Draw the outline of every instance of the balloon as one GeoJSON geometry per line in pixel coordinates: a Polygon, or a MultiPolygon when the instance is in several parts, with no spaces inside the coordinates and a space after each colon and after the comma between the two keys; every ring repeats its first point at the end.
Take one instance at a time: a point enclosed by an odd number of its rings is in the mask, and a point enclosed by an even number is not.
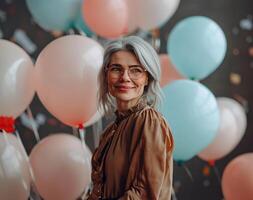
{"type": "Polygon", "coordinates": [[[205,86],[200,83],[194,81],[188,80],[177,80],[168,85],[163,88],[165,95],[165,101],[162,107],[161,111],[164,116],[167,120],[171,127],[173,135],[175,140],[175,144],[174,159],[180,161],[184,161],[190,159],[210,144],[214,138],[217,132],[220,120],[219,115],[219,111],[216,100],[212,92],[208,90],[205,86]]]}
{"type": "Polygon", "coordinates": [[[244,136],[247,125],[247,117],[244,109],[240,103],[239,103],[235,100],[230,98],[224,97],[220,97],[218,98],[217,98],[220,104],[227,108],[232,112],[236,119],[236,123],[238,128],[238,133],[237,131],[238,140],[237,138],[238,143],[237,144],[239,143],[243,136],[244,136]]]}
{"type": "Polygon", "coordinates": [[[202,79],[206,77],[214,71],[222,62],[225,56],[226,51],[227,47],[226,39],[224,33],[217,23],[211,19],[203,16],[191,16],[193,17],[188,17],[179,22],[171,31],[168,40],[167,49],[173,64],[181,73],[189,78],[198,79],[202,79]]]}
{"type": "Polygon", "coordinates": [[[34,95],[35,91],[33,80],[33,64],[31,59],[24,50],[17,45],[9,41],[0,39],[0,47],[1,51],[0,56],[0,115],[7,116],[11,116],[15,118],[17,117],[25,110],[32,100],[34,95]]]}
{"type": "Polygon", "coordinates": [[[180,0],[137,0],[139,1],[132,0],[128,0],[129,2],[129,9],[131,10],[132,16],[129,20],[135,20],[139,27],[145,30],[149,30],[155,28],[157,28],[161,26],[168,21],[170,17],[174,14],[177,9],[179,5],[180,0]]]}
{"type": "Polygon", "coordinates": [[[71,135],[65,134],[55,134],[45,138],[38,143],[33,149],[30,155],[30,162],[34,172],[35,180],[35,184],[37,188],[39,193],[44,199],[49,200],[73,200],[78,198],[90,182],[91,170],[90,160],[91,156],[89,151],[88,151],[87,147],[83,148],[81,141],[77,138],[71,135]]]}
{"type": "Polygon", "coordinates": [[[201,152],[198,155],[200,158],[207,161],[212,160],[216,160],[220,159],[228,154],[237,146],[245,132],[246,124],[246,117],[244,112],[242,108],[239,103],[232,99],[228,98],[217,98],[217,100],[220,112],[220,123],[218,132],[215,138],[211,144],[201,152]],[[240,114],[242,117],[242,119],[239,119],[238,116],[234,115],[233,110],[233,109],[238,110],[240,110],[240,114]],[[240,127],[239,122],[241,121],[242,121],[244,122],[243,131],[240,127]],[[244,119],[245,121],[241,120],[244,119]]]}
{"type": "Polygon", "coordinates": [[[84,20],[88,27],[94,32],[103,37],[110,38],[115,38],[120,36],[125,32],[127,28],[128,16],[127,4],[126,4],[125,0],[85,0],[83,4],[83,14],[84,20]]]}
{"type": "Polygon", "coordinates": [[[5,134],[1,133],[0,136],[0,195],[1,199],[16,200],[27,200],[30,194],[30,189],[31,179],[28,160],[25,157],[24,152],[20,144],[15,136],[9,134],[5,134]]]}
{"type": "Polygon", "coordinates": [[[174,67],[171,62],[169,56],[166,54],[161,54],[159,55],[161,67],[161,76],[160,85],[163,87],[168,84],[172,82],[173,81],[181,79],[185,79],[174,67]]]}
{"type": "Polygon", "coordinates": [[[35,69],[37,93],[44,106],[57,118],[64,123],[73,126],[77,126],[89,120],[95,113],[97,109],[96,99],[97,101],[97,77],[99,69],[102,65],[103,55],[103,49],[97,42],[87,37],[76,35],[69,35],[56,39],[45,47],[40,54],[36,62],[35,69]]]}
{"type": "Polygon", "coordinates": [[[34,19],[42,28],[46,30],[50,30],[67,31],[71,26],[71,24],[77,16],[78,11],[79,11],[82,4],[82,0],[42,0],[44,1],[38,0],[26,0],[26,3],[28,8],[34,19]]]}
{"type": "Polygon", "coordinates": [[[241,199],[246,200],[252,200],[253,196],[253,172],[252,168],[253,164],[253,153],[246,153],[239,156],[238,156],[228,163],[223,173],[222,180],[222,189],[224,196],[225,200],[237,200],[241,199]]]}

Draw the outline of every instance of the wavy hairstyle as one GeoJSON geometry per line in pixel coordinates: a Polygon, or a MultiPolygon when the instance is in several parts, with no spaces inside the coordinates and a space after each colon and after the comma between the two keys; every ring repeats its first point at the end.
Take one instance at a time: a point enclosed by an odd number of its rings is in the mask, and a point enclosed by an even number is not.
{"type": "Polygon", "coordinates": [[[98,100],[99,108],[104,110],[105,113],[108,114],[115,111],[116,107],[116,102],[114,97],[110,95],[108,88],[107,82],[106,69],[110,62],[112,54],[118,51],[129,51],[133,53],[137,58],[145,69],[147,70],[148,74],[148,84],[145,88],[143,93],[142,98],[145,99],[150,106],[157,108],[160,104],[162,102],[163,94],[159,83],[161,74],[160,63],[159,58],[156,52],[152,46],[141,38],[136,36],[129,36],[113,41],[109,42],[106,46],[104,54],[103,63],[102,67],[100,70],[98,77],[98,83],[99,87],[98,96],[98,100]]]}

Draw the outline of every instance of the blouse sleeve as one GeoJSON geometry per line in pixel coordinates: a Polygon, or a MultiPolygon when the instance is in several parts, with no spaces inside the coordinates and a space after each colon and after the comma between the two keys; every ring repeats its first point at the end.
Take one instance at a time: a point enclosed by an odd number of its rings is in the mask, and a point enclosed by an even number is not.
{"type": "MultiPolygon", "coordinates": [[[[136,123],[138,123],[141,130],[133,130],[137,133],[141,134],[141,141],[140,164],[140,168],[134,179],[131,186],[129,190],[127,190],[121,198],[118,199],[122,200],[154,200],[158,199],[162,188],[166,171],[170,170],[172,162],[171,163],[172,156],[171,156],[173,148],[173,139],[169,128],[166,122],[159,113],[152,109],[147,109],[142,112],[137,118],[136,123]]],[[[171,185],[166,185],[166,187],[171,187],[171,185]]]]}

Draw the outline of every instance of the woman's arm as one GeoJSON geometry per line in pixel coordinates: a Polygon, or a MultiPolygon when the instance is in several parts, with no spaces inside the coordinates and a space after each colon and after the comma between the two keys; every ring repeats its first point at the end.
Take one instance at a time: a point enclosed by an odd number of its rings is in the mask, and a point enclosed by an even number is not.
{"type": "Polygon", "coordinates": [[[136,123],[141,123],[143,124],[141,132],[141,140],[140,165],[140,169],[136,169],[138,171],[134,180],[131,185],[121,198],[118,199],[123,200],[154,200],[158,199],[161,192],[164,181],[166,182],[168,190],[172,187],[171,182],[163,179],[168,178],[167,174],[172,172],[171,160],[172,160],[173,141],[171,133],[169,128],[164,119],[155,111],[151,109],[148,109],[141,114],[136,121],[136,123]]]}

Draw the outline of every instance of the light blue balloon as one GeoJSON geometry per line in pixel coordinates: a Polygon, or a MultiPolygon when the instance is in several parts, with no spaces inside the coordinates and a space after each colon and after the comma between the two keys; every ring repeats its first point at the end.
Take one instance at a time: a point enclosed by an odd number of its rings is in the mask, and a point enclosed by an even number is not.
{"type": "Polygon", "coordinates": [[[77,16],[82,5],[82,0],[26,0],[26,1],[28,8],[32,15],[35,21],[44,29],[50,31],[56,30],[61,31],[66,31],[70,28],[71,24],[73,21],[77,16]]]}
{"type": "Polygon", "coordinates": [[[169,35],[167,46],[167,50],[170,56],[172,62],[179,71],[188,78],[197,79],[199,80],[204,78],[211,74],[214,70],[220,66],[225,56],[227,48],[227,44],[226,39],[224,33],[217,23],[211,19],[207,17],[201,16],[192,16],[184,19],[177,24],[172,30],[169,35]]]}
{"type": "Polygon", "coordinates": [[[190,159],[201,151],[210,144],[213,140],[217,132],[219,125],[220,117],[216,99],[210,90],[200,83],[195,81],[187,80],[179,80],[171,83],[163,88],[165,95],[165,101],[161,111],[165,118],[169,123],[174,137],[175,143],[174,159],[178,161],[185,161],[190,159]]]}

